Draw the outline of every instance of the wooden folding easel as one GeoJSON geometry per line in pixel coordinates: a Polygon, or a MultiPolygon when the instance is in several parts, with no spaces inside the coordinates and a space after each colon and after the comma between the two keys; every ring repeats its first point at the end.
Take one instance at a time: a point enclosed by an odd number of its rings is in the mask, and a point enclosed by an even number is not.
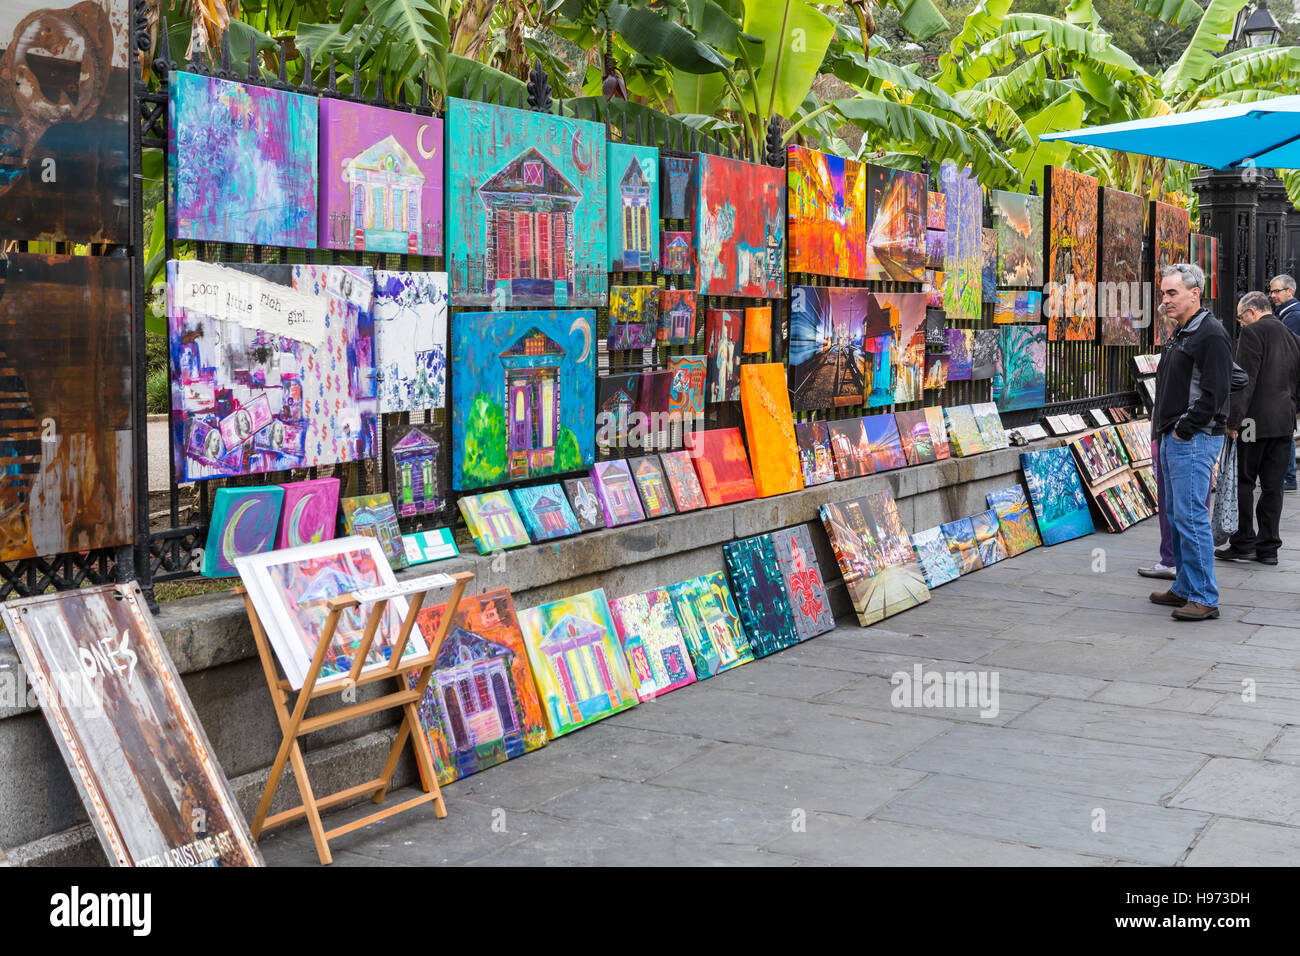
{"type": "Polygon", "coordinates": [[[438,655],[466,586],[475,576],[468,571],[450,575],[436,574],[327,599],[328,616],[301,689],[295,691],[277,671],[276,660],[258,613],[245,589],[237,586],[235,592],[243,595],[264,672],[283,737],[250,829],[255,840],[271,828],[306,816],[322,864],[332,863],[328,840],[431,801],[437,818],[448,815],[437,781],[427,737],[421,730],[417,708],[432,677],[438,655]],[[404,715],[380,776],[318,799],[313,792],[298,738],[324,728],[398,707],[404,715]],[[425,793],[326,832],[319,811],[371,792],[374,804],[382,803],[408,736],[411,741],[425,793]],[[320,673],[342,612],[373,601],[363,636],[355,652],[350,673],[320,682],[320,673]],[[427,654],[405,660],[401,658],[428,591],[450,586],[452,590],[436,634],[430,640],[427,654]],[[388,666],[362,672],[375,634],[392,597],[409,597],[409,608],[393,646],[388,666]],[[355,703],[309,718],[306,714],[311,700],[386,679],[397,679],[398,690],[364,702],[355,703]],[[302,801],[298,807],[267,816],[287,763],[291,764],[302,801]],[[409,684],[409,675],[418,672],[414,689],[409,684]]]}

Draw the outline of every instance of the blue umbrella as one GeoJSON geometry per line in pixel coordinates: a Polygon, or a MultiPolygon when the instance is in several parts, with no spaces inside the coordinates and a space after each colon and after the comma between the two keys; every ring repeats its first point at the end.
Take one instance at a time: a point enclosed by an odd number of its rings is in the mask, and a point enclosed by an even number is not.
{"type": "Polygon", "coordinates": [[[1252,166],[1268,168],[1300,168],[1300,95],[1290,95],[1267,100],[1192,111],[1083,129],[1040,135],[1042,141],[1062,140],[1197,164],[1218,169],[1252,166]]]}

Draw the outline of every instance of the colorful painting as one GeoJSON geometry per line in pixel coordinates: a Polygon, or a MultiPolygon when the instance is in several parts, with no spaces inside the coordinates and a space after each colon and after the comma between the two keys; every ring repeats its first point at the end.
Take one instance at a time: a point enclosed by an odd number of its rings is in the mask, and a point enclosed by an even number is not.
{"type": "Polygon", "coordinates": [[[770,306],[759,306],[745,308],[744,335],[744,352],[748,354],[759,354],[766,353],[771,349],[772,333],[772,311],[770,306]]]}
{"type": "Polygon", "coordinates": [[[1101,344],[1106,345],[1138,345],[1140,340],[1139,330],[1146,325],[1143,299],[1142,254],[1146,203],[1142,196],[1102,186],[1100,198],[1101,240],[1100,278],[1097,305],[1101,326],[1101,344]]]}
{"type": "Polygon", "coordinates": [[[801,524],[792,528],[773,531],[770,536],[799,641],[803,641],[835,629],[835,624],[823,578],[807,525],[801,524]]]}
{"type": "Polygon", "coordinates": [[[1041,287],[1043,283],[1044,215],[1043,196],[997,190],[991,190],[990,196],[997,239],[997,285],[1001,287],[1041,287]]]}
{"type": "MultiPolygon", "coordinates": [[[[123,258],[7,253],[0,256],[0,377],[4,383],[5,426],[0,458],[0,560],[8,561],[131,544],[135,533],[135,486],[132,388],[131,263],[123,258]]],[[[32,14],[32,23],[64,23],[63,14],[32,14]]]]}
{"type": "Polygon", "coordinates": [[[863,434],[870,447],[873,474],[905,467],[907,462],[903,449],[899,430],[893,414],[886,413],[877,415],[865,416],[862,420],[863,434]]]}
{"type": "Polygon", "coordinates": [[[673,420],[698,419],[704,415],[707,371],[707,356],[701,355],[669,356],[668,368],[671,373],[668,407],[668,411],[673,420]]]}
{"type": "Polygon", "coordinates": [[[317,97],[174,70],[169,76],[168,167],[168,233],[171,238],[277,246],[314,247],[317,243],[318,155],[318,101],[317,97]]]}
{"type": "Polygon", "coordinates": [[[706,347],[708,359],[706,382],[706,398],[709,403],[718,403],[739,400],[740,394],[741,339],[742,314],[739,310],[708,309],[706,313],[706,347]]]}
{"type": "Polygon", "coordinates": [[[782,168],[745,162],[697,152],[698,186],[697,206],[698,266],[695,289],[702,295],[733,296],[752,298],[777,298],[784,294],[785,173],[782,168]]]}
{"type": "Polygon", "coordinates": [[[871,295],[865,288],[794,286],[791,297],[788,366],[793,409],[806,410],[860,405],[864,398],[864,324],[871,295]]]}
{"type": "Polygon", "coordinates": [[[835,469],[830,442],[830,435],[826,423],[822,421],[795,422],[795,432],[805,487],[835,481],[835,469]]]}
{"type": "Polygon", "coordinates": [[[489,306],[496,310],[542,307],[598,306],[606,304],[609,251],[606,235],[606,132],[604,124],[451,97],[446,107],[446,139],[452,145],[447,168],[447,253],[452,303],[458,306],[489,306]]]}
{"type": "Polygon", "coordinates": [[[1046,169],[1048,201],[1048,243],[1047,282],[1056,292],[1051,296],[1048,313],[1049,337],[1052,341],[1092,341],[1095,337],[1095,289],[1097,278],[1098,238],[1098,180],[1094,177],[1050,165],[1046,169]]]}
{"type": "MultiPolygon", "coordinates": [[[[1190,257],[1190,217],[1189,210],[1158,201],[1151,201],[1152,247],[1154,258],[1154,268],[1153,275],[1158,289],[1162,269],[1173,264],[1188,262],[1190,257]]],[[[1164,322],[1155,322],[1153,327],[1156,347],[1165,344],[1169,337],[1164,322]]]]}
{"type": "Polygon", "coordinates": [[[732,593],[749,643],[755,657],[765,657],[798,643],[800,639],[786,595],[776,554],[769,535],[760,535],[723,544],[723,551],[732,593]]]}
{"type": "Polygon", "coordinates": [[[980,433],[982,443],[985,449],[989,450],[1008,447],[1009,443],[1000,415],[994,402],[972,404],[971,409],[980,433]]]}
{"type": "Polygon", "coordinates": [[[488,554],[505,549],[524,546],[531,542],[528,533],[508,491],[498,490],[475,495],[461,496],[457,502],[461,515],[470,531],[480,554],[488,554]]]}
{"type": "Polygon", "coordinates": [[[128,63],[134,48],[130,4],[122,0],[83,2],[23,0],[5,4],[0,16],[0,48],[5,50],[0,69],[0,190],[0,216],[6,239],[82,242],[128,242],[130,233],[130,111],[128,63]]]}
{"type": "Polygon", "coordinates": [[[707,575],[670,585],[668,590],[690,653],[697,680],[705,679],[753,660],[754,654],[744,633],[733,598],[722,570],[707,575]]]}
{"type": "Polygon", "coordinates": [[[661,255],[660,270],[665,276],[678,275],[689,275],[693,270],[693,261],[694,253],[693,236],[690,232],[670,231],[664,230],[661,235],[661,255]]]}
{"type": "Polygon", "coordinates": [[[269,472],[363,460],[378,455],[376,374],[374,357],[373,276],[369,267],[299,265],[219,264],[173,260],[166,264],[171,368],[174,471],[177,481],[269,472]]]}
{"type": "Polygon", "coordinates": [[[627,461],[617,459],[596,464],[591,471],[594,486],[604,517],[605,527],[614,527],[625,524],[640,522],[646,519],[627,461]]]}
{"type": "Polygon", "coordinates": [[[695,682],[696,677],[689,650],[668,591],[660,588],[615,599],[610,602],[610,611],[634,681],[639,700],[645,701],[695,682]]]}
{"type": "Polygon", "coordinates": [[[982,264],[983,191],[970,166],[957,167],[953,162],[943,162],[940,168],[940,179],[942,190],[946,196],[946,239],[944,308],[951,319],[980,319],[982,306],[982,264]]]}
{"type": "Polygon", "coordinates": [[[942,230],[926,229],[926,256],[925,269],[943,271],[947,243],[946,232],[942,230]]]}
{"type": "Polygon", "coordinates": [[[793,144],[787,147],[789,239],[789,268],[790,272],[853,279],[866,279],[865,243],[866,189],[866,165],[793,144]]]}
{"type": "Polygon", "coordinates": [[[275,540],[275,549],[289,548],[334,539],[338,515],[340,487],[340,479],[328,477],[280,485],[284,493],[279,527],[275,540]]]}
{"type": "Polygon", "coordinates": [[[938,270],[926,270],[924,274],[923,292],[925,293],[927,309],[943,310],[944,306],[945,272],[938,270]]]}
{"type": "Polygon", "coordinates": [[[914,551],[920,565],[927,587],[931,590],[958,578],[960,573],[941,527],[935,527],[913,533],[911,537],[914,551]]]}
{"type": "Polygon", "coordinates": [[[954,561],[961,575],[971,573],[984,567],[971,518],[967,517],[943,524],[940,527],[954,561]]]}
{"type": "Polygon", "coordinates": [[[926,305],[923,293],[872,293],[867,324],[869,335],[888,324],[897,347],[893,377],[894,385],[891,399],[887,401],[880,400],[874,387],[867,402],[871,406],[921,400],[924,370],[926,305]]]}
{"type": "Polygon", "coordinates": [[[234,559],[244,556],[272,550],[285,491],[277,485],[241,488],[220,488],[215,492],[206,545],[202,551],[200,573],[207,577],[227,577],[236,575],[234,559]]]}
{"type": "Polygon", "coordinates": [[[593,481],[588,475],[576,478],[568,479],[563,482],[564,489],[581,531],[588,531],[606,528],[602,508],[593,481]]]}
{"type": "Polygon", "coordinates": [[[650,455],[631,459],[628,464],[641,499],[646,519],[671,515],[676,513],[673,497],[657,455],[650,455]]]}
{"type": "Polygon", "coordinates": [[[937,459],[925,408],[908,411],[900,411],[893,413],[899,435],[902,451],[907,465],[923,464],[937,459]]]}
{"type": "Polygon", "coordinates": [[[689,290],[666,289],[659,292],[658,310],[659,322],[657,339],[659,345],[685,345],[694,343],[696,327],[697,299],[696,294],[689,290]]]}
{"type": "Polygon", "coordinates": [[[995,295],[994,324],[1038,323],[1042,315],[1042,293],[1036,290],[1025,290],[998,290],[995,295]]]}
{"type": "Polygon", "coordinates": [[[827,425],[836,479],[840,480],[872,474],[874,470],[874,462],[869,443],[866,437],[861,417],[828,422],[827,425]]]}
{"type": "Polygon", "coordinates": [[[577,470],[594,462],[595,382],[595,313],[590,310],[559,311],[460,313],[453,317],[452,483],[455,489],[472,489],[577,470]]]}
{"type": "Polygon", "coordinates": [[[997,287],[998,273],[998,233],[996,229],[982,228],[981,255],[982,259],[981,276],[981,301],[985,304],[991,303],[995,300],[997,287]]]}
{"type": "Polygon", "coordinates": [[[1004,327],[998,330],[998,346],[993,384],[993,393],[998,410],[1004,412],[1020,409],[1041,407],[1047,403],[1045,386],[1047,329],[1042,326],[1016,326],[1004,327]]]}
{"type": "Polygon", "coordinates": [[[847,501],[822,505],[820,513],[860,624],[865,627],[929,600],[930,595],[908,534],[902,525],[892,493],[887,490],[847,501]]]}
{"type": "Polygon", "coordinates": [[[707,507],[707,502],[694,467],[690,452],[685,451],[663,452],[660,457],[665,477],[669,485],[678,512],[692,511],[707,507]]]}
{"type": "MultiPolygon", "coordinates": [[[[462,595],[437,656],[435,667],[424,696],[417,706],[421,728],[428,737],[438,784],[442,786],[546,745],[546,724],[510,590],[500,588],[480,594],[462,595]]],[[[421,609],[417,619],[424,634],[435,635],[448,609],[445,604],[421,609]]],[[[419,680],[411,676],[412,687],[419,680]]]]}
{"type": "MultiPolygon", "coordinates": [[[[19,701],[34,690],[53,737],[109,862],[115,866],[260,866],[264,863],[140,590],[135,582],[74,590],[8,602],[0,611],[21,663],[16,673],[26,674],[31,690],[22,689],[23,678],[18,676],[19,701]]],[[[127,897],[103,897],[103,918],[129,926],[127,897]]],[[[42,770],[29,769],[31,785],[55,772],[48,756],[42,756],[42,770]]],[[[134,932],[148,934],[150,904],[145,896],[143,919],[134,932]]],[[[42,22],[62,23],[63,18],[47,12],[42,22]]],[[[88,923],[84,903],[79,916],[88,923]]],[[[102,912],[91,904],[90,915],[102,912]]],[[[41,745],[48,754],[48,738],[41,745]]]]}
{"type": "Polygon", "coordinates": [[[406,567],[405,551],[395,509],[390,495],[386,492],[381,494],[365,495],[344,498],[340,501],[345,534],[376,538],[380,543],[384,553],[394,570],[406,567]]]}
{"type": "Polygon", "coordinates": [[[949,356],[948,381],[968,381],[972,380],[975,331],[970,329],[958,329],[950,328],[945,330],[945,350],[949,356]]]}
{"type": "Polygon", "coordinates": [[[551,736],[555,738],[636,705],[638,699],[625,654],[612,621],[603,588],[520,612],[519,621],[551,736]]]}
{"type": "Polygon", "coordinates": [[[1039,451],[1021,453],[1020,460],[1025,476],[1030,500],[1033,506],[1043,544],[1052,545],[1093,533],[1095,529],[1076,464],[1069,447],[1063,446],[1039,451]]]}
{"type": "Polygon", "coordinates": [[[391,272],[375,271],[374,313],[375,359],[380,411],[384,413],[442,408],[445,404],[447,357],[447,277],[445,273],[391,272]]]}
{"type": "Polygon", "coordinates": [[[438,512],[444,506],[441,494],[442,468],[441,444],[435,434],[441,434],[430,425],[398,425],[388,427],[387,435],[390,469],[390,492],[400,517],[410,517],[438,512]]]}
{"type": "Polygon", "coordinates": [[[950,458],[950,449],[945,418],[944,409],[935,405],[924,409],[929,435],[933,446],[936,459],[941,460],[950,458]]]}
{"type": "Polygon", "coordinates": [[[740,396],[745,429],[749,447],[763,450],[753,461],[753,478],[758,498],[800,490],[803,486],[802,474],[786,382],[785,366],[779,363],[742,365],[740,371],[740,396]]]}
{"type": "Polygon", "coordinates": [[[606,210],[608,218],[609,268],[611,272],[652,272],[659,261],[659,152],[656,148],[622,143],[608,143],[606,210]]]}
{"type": "Polygon", "coordinates": [[[927,177],[922,173],[899,170],[872,164],[867,166],[867,279],[922,282],[925,258],[925,231],[927,219],[927,177]]]}
{"type": "Polygon", "coordinates": [[[693,452],[693,461],[706,501],[710,507],[753,499],[757,493],[749,462],[739,429],[733,428],[690,431],[684,437],[687,450],[693,452]]]}
{"type": "Polygon", "coordinates": [[[946,387],[948,380],[949,355],[934,353],[926,353],[925,358],[925,371],[923,385],[924,390],[940,390],[946,387]]]}
{"type": "Polygon", "coordinates": [[[1192,232],[1189,236],[1189,261],[1202,269],[1206,280],[1206,287],[1203,299],[1207,301],[1216,299],[1218,295],[1218,241],[1216,237],[1192,232]]]}
{"type": "Polygon", "coordinates": [[[1023,490],[1019,484],[1007,488],[987,493],[986,501],[996,514],[1007,556],[1012,557],[1042,545],[1037,525],[1023,490]]]}
{"type": "Polygon", "coordinates": [[[659,331],[659,289],[655,286],[616,286],[610,288],[608,348],[615,351],[656,347],[659,331]]]}
{"type": "Polygon", "coordinates": [[[697,159],[695,154],[679,154],[660,152],[660,204],[661,214],[664,220],[693,222],[696,211],[698,193],[697,172],[697,159]]]}
{"type": "MultiPolygon", "coordinates": [[[[443,256],[443,170],[444,160],[443,121],[437,117],[405,112],[325,97],[320,99],[320,184],[319,245],[324,248],[431,256],[443,256]]],[[[447,282],[443,277],[444,300],[447,282]]]]}
{"type": "Polygon", "coordinates": [[[1002,560],[1008,556],[1000,534],[998,517],[992,508],[988,510],[974,515],[970,519],[973,528],[982,566],[987,567],[1002,560]]]}
{"type": "Polygon", "coordinates": [[[993,379],[997,357],[999,334],[999,329],[979,329],[975,331],[972,352],[972,373],[971,377],[974,381],[993,379]]]}
{"type": "Polygon", "coordinates": [[[596,445],[600,452],[607,455],[614,448],[623,448],[629,444],[629,427],[632,413],[638,409],[641,373],[623,373],[597,378],[596,387],[597,412],[596,429],[596,445]]]}
{"type": "Polygon", "coordinates": [[[534,543],[566,537],[580,533],[581,529],[560,485],[556,483],[512,489],[511,494],[516,508],[534,543]]]}
{"type": "MultiPolygon", "coordinates": [[[[237,568],[287,680],[294,689],[302,688],[330,612],[327,599],[397,582],[378,538],[354,536],[236,559],[237,568]]],[[[365,604],[345,610],[339,617],[335,633],[320,670],[321,682],[348,674],[365,631],[370,610],[365,604]]],[[[361,673],[387,666],[409,607],[401,596],[391,598],[379,624],[361,673]]],[[[424,635],[418,626],[412,629],[402,657],[403,661],[428,653],[424,635]]]]}
{"type": "Polygon", "coordinates": [[[943,411],[946,419],[946,429],[950,447],[953,455],[959,457],[967,457],[988,450],[985,446],[971,406],[944,407],[943,411]]]}
{"type": "Polygon", "coordinates": [[[943,192],[927,191],[927,207],[926,228],[937,230],[945,230],[947,222],[946,213],[946,196],[943,192]]]}

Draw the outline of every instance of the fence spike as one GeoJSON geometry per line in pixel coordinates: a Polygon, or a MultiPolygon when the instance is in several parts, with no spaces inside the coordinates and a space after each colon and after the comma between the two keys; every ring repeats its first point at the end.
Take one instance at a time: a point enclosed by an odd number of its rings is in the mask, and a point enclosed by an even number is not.
{"type": "Polygon", "coordinates": [[[168,19],[164,14],[161,18],[161,28],[158,41],[160,55],[154,59],[152,65],[153,71],[161,77],[164,84],[166,83],[166,76],[175,69],[176,65],[171,56],[168,19]]]}
{"type": "Polygon", "coordinates": [[[378,71],[375,96],[373,100],[374,105],[381,106],[387,105],[384,89],[385,85],[385,68],[381,65],[378,71]]]}
{"type": "Polygon", "coordinates": [[[418,110],[422,112],[430,110],[430,104],[428,92],[428,87],[427,74],[422,73],[419,80],[420,86],[420,98],[418,110]]]}
{"type": "Polygon", "coordinates": [[[329,55],[327,81],[327,86],[325,90],[325,96],[339,96],[339,91],[337,86],[336,63],[336,59],[335,55],[332,51],[329,55]]]}
{"type": "Polygon", "coordinates": [[[282,43],[278,60],[279,66],[277,80],[275,84],[277,88],[287,90],[292,88],[287,81],[287,59],[285,55],[284,45],[282,43]]]}
{"type": "Polygon", "coordinates": [[[299,86],[299,90],[304,93],[311,94],[317,93],[318,89],[315,87],[313,74],[313,61],[311,49],[305,46],[302,51],[304,59],[304,76],[302,84],[299,86]]]}
{"type": "Polygon", "coordinates": [[[769,122],[766,134],[766,145],[765,162],[769,165],[781,167],[785,165],[787,154],[776,118],[772,117],[769,122]]]}
{"type": "Polygon", "coordinates": [[[232,80],[235,78],[231,63],[231,52],[229,30],[227,30],[222,34],[221,47],[221,66],[217,74],[220,78],[232,80]]]}

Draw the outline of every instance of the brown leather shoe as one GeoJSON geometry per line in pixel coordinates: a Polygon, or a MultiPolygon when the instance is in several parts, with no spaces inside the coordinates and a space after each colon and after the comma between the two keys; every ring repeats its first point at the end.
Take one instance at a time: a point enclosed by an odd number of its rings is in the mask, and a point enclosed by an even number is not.
{"type": "Polygon", "coordinates": [[[1188,603],[1186,599],[1169,590],[1164,592],[1154,592],[1149,595],[1149,600],[1154,604],[1181,608],[1188,603]]]}
{"type": "Polygon", "coordinates": [[[1184,606],[1173,611],[1172,616],[1175,620],[1196,621],[1215,619],[1219,618],[1219,611],[1217,607],[1208,607],[1202,604],[1188,601],[1184,606]]]}

